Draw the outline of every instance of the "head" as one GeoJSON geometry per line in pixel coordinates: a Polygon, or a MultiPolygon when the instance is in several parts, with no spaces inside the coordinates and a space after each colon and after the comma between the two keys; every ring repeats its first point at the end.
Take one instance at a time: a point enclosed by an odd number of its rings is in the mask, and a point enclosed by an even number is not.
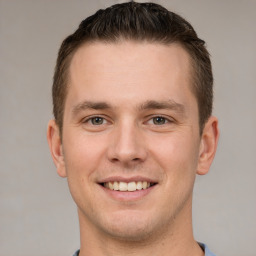
{"type": "Polygon", "coordinates": [[[84,44],[95,42],[114,43],[128,40],[130,41],[156,43],[164,45],[179,44],[189,54],[191,63],[191,89],[196,98],[199,111],[199,125],[201,134],[205,124],[212,112],[213,90],[213,80],[211,62],[204,41],[199,38],[190,23],[178,15],[155,3],[143,3],[127,2],[129,3],[118,4],[104,10],[100,10],[91,16],[82,21],[78,29],[64,40],[59,51],[54,77],[52,90],[53,102],[53,111],[56,122],[60,130],[60,134],[62,134],[63,117],[65,102],[69,87],[69,69],[72,58],[77,50],[84,44]]]}
{"type": "Polygon", "coordinates": [[[196,174],[207,174],[215,153],[218,136],[217,119],[211,116],[212,96],[212,76],[209,55],[202,42],[197,36],[190,24],[180,17],[158,5],[150,3],[141,4],[132,2],[113,6],[88,18],[81,23],[77,31],[66,39],[61,46],[54,77],[53,94],[55,120],[51,120],[48,127],[48,139],[54,161],[59,175],[68,178],[69,188],[78,208],[81,233],[85,240],[88,233],[105,238],[140,241],[150,238],[155,241],[169,235],[182,240],[191,239],[192,235],[191,213],[192,193],[196,174]]]}

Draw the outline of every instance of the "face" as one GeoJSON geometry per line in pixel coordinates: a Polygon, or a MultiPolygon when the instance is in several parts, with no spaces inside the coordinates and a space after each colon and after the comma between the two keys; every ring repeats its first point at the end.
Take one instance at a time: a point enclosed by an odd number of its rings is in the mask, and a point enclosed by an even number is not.
{"type": "Polygon", "coordinates": [[[179,226],[190,218],[191,212],[191,200],[194,181],[197,172],[206,172],[211,161],[205,156],[205,152],[209,149],[206,138],[206,131],[200,138],[199,131],[199,122],[197,101],[191,90],[191,73],[189,56],[183,48],[175,44],[167,46],[158,44],[127,42],[120,42],[111,44],[95,43],[82,46],[75,54],[70,64],[70,82],[64,110],[63,133],[62,143],[59,137],[58,129],[53,121],[49,124],[48,138],[59,175],[67,178],[71,193],[78,207],[81,228],[85,227],[92,232],[99,232],[109,236],[137,240],[149,235],[162,233],[179,226]],[[207,164],[203,165],[202,155],[207,159],[207,164]]]}

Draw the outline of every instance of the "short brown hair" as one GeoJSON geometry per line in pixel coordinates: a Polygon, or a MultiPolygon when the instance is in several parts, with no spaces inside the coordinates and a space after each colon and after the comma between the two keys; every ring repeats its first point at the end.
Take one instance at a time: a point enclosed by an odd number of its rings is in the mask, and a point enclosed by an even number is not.
{"type": "Polygon", "coordinates": [[[116,42],[123,40],[143,41],[168,45],[172,43],[178,43],[190,54],[193,71],[193,83],[192,90],[197,100],[199,111],[199,117],[200,133],[202,132],[205,123],[210,116],[212,111],[213,91],[213,80],[211,63],[208,51],[205,46],[205,42],[199,38],[190,23],[178,15],[169,11],[160,5],[153,3],[144,3],[126,2],[128,3],[116,4],[104,10],[99,10],[93,15],[87,18],[81,22],[77,30],[63,41],[59,51],[54,75],[52,91],[53,103],[53,111],[56,122],[62,132],[64,108],[68,84],[68,72],[71,59],[78,48],[85,43],[97,41],[106,42],[116,42]]]}

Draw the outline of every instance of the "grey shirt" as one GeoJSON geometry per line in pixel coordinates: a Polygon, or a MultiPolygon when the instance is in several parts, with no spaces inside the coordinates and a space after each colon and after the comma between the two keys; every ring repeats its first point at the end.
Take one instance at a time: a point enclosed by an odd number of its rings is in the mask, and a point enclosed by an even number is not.
{"type": "MultiPolygon", "coordinates": [[[[208,245],[202,244],[204,243],[199,243],[200,247],[201,246],[205,253],[205,256],[214,256],[216,255],[212,253],[207,246],[208,245]]],[[[73,255],[74,256],[79,256],[79,250],[73,255]]]]}

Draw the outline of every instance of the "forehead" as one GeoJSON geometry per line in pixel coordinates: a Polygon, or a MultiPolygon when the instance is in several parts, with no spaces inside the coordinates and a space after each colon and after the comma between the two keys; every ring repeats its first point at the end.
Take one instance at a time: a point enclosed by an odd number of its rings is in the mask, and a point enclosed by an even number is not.
{"type": "Polygon", "coordinates": [[[71,73],[84,67],[91,71],[94,69],[104,68],[104,70],[108,68],[114,70],[117,64],[118,68],[123,68],[127,71],[131,64],[133,67],[136,61],[136,68],[143,68],[143,70],[154,67],[158,67],[163,71],[177,68],[182,66],[185,71],[186,68],[191,69],[190,57],[186,50],[178,43],[166,44],[156,43],[152,43],[145,41],[131,41],[119,40],[121,41],[105,43],[100,41],[92,42],[88,42],[79,47],[71,60],[70,69],[71,73]],[[158,61],[163,62],[160,67],[158,61]],[[110,66],[111,63],[114,66],[110,66]]]}
{"type": "Polygon", "coordinates": [[[165,45],[158,43],[123,41],[124,42],[112,43],[93,42],[85,44],[78,49],[71,60],[69,73],[70,83],[67,97],[70,97],[83,100],[83,97],[90,97],[90,100],[99,100],[103,101],[107,98],[117,101],[123,99],[125,93],[125,99],[134,102],[143,98],[142,95],[147,100],[157,99],[167,97],[167,92],[171,98],[174,94],[178,98],[185,94],[191,93],[191,62],[188,53],[178,44],[165,45]]]}

